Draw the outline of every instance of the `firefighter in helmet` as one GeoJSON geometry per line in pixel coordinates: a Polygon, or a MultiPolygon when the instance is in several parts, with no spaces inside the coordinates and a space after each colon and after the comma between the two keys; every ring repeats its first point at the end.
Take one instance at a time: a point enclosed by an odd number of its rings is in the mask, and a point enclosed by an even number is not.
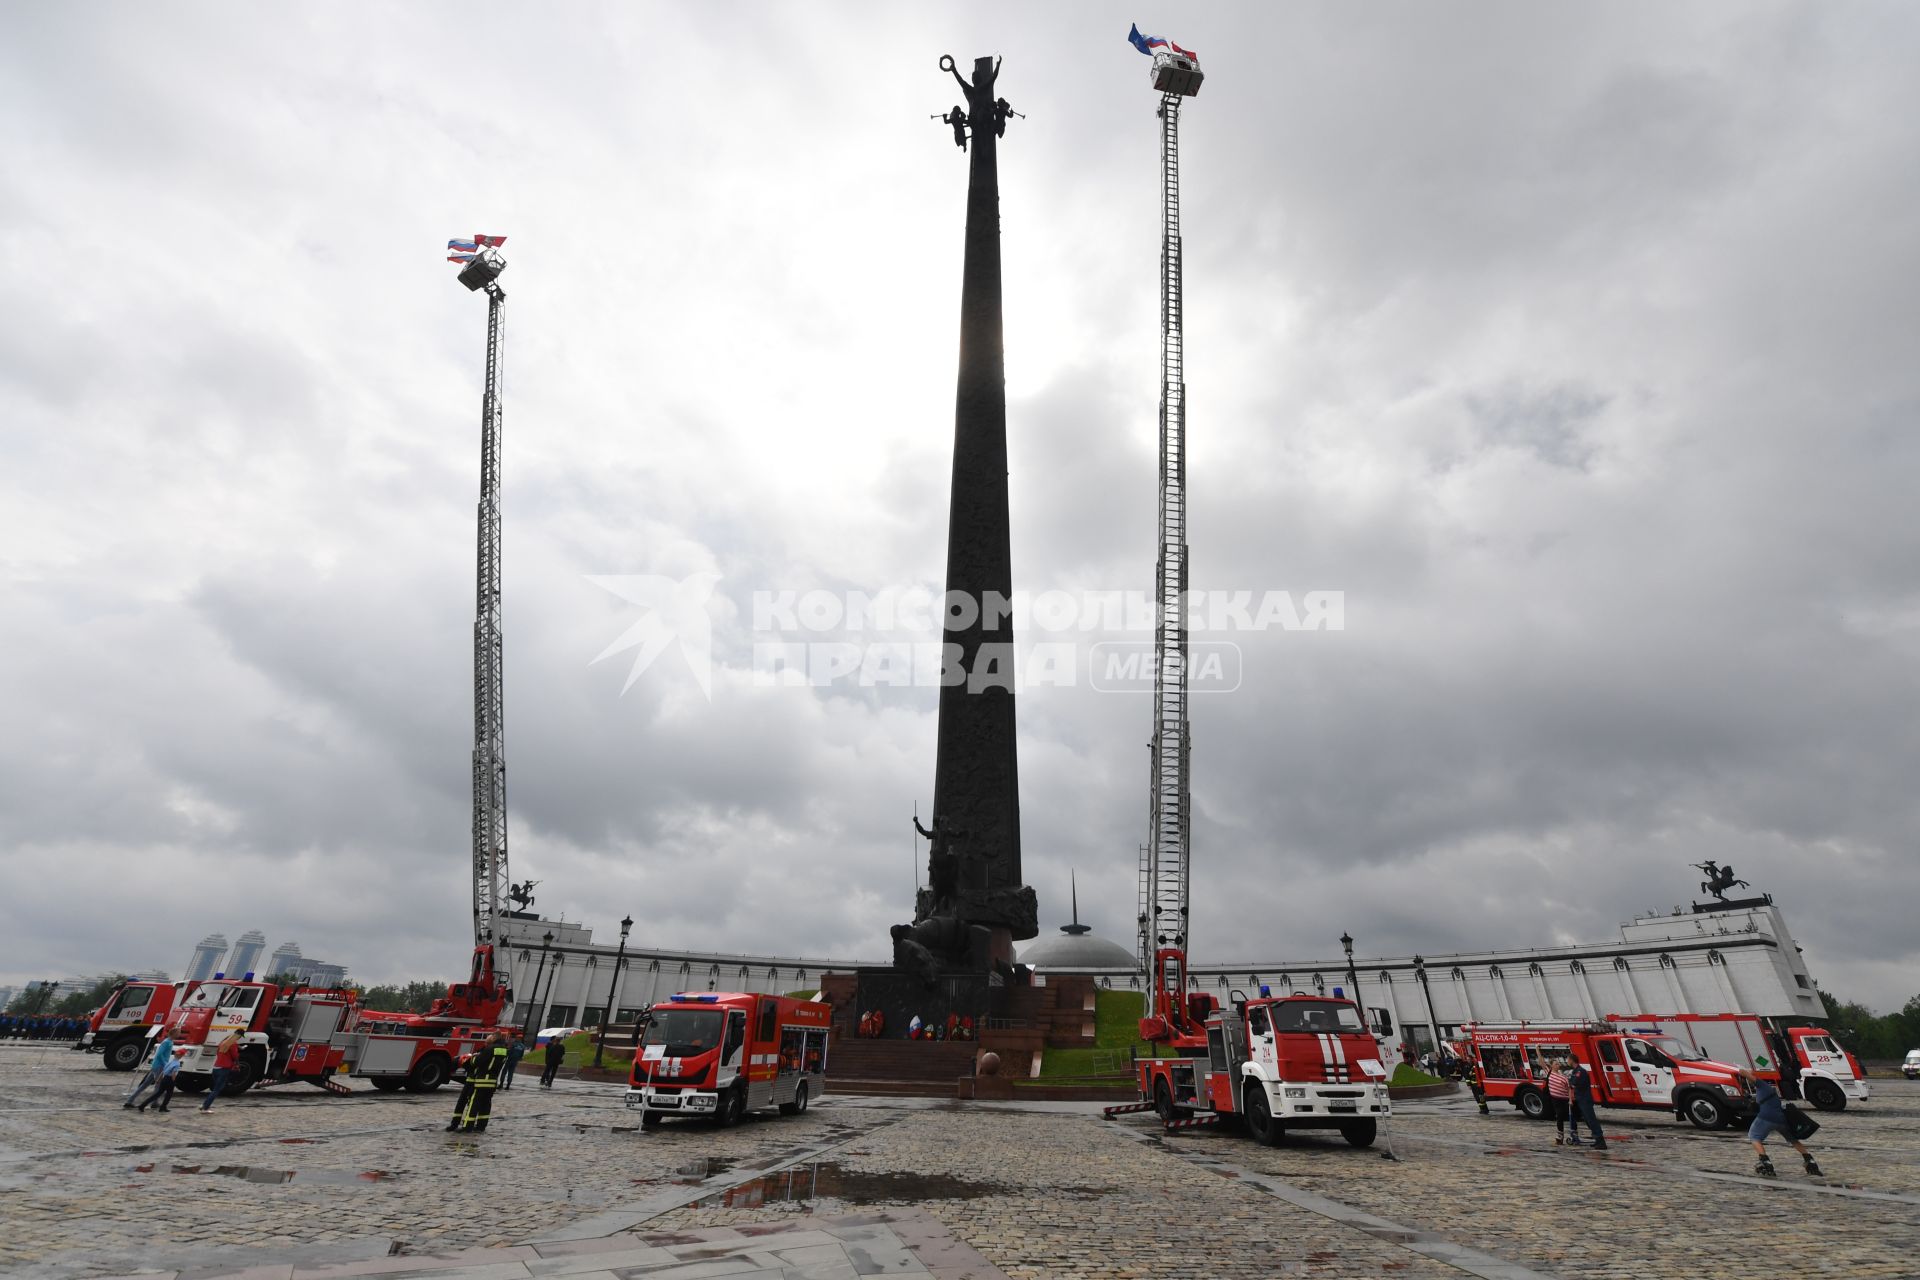
{"type": "Polygon", "coordinates": [[[447,1127],[448,1131],[484,1132],[489,1119],[494,1095],[505,1068],[507,1050],[504,1037],[495,1032],[478,1045],[465,1063],[465,1082],[452,1119],[447,1127]]]}

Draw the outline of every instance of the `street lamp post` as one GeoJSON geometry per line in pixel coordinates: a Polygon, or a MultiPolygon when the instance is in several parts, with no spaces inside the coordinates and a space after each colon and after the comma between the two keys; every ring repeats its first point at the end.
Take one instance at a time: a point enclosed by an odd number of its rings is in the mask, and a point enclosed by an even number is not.
{"type": "Polygon", "coordinates": [[[1428,1015],[1429,1027],[1433,1045],[1432,1051],[1438,1058],[1440,1050],[1440,1037],[1428,977],[1423,958],[1416,954],[1413,958],[1417,977],[1422,987],[1428,1015]]]}
{"type": "MultiPolygon", "coordinates": [[[[554,935],[549,931],[544,935],[539,967],[537,968],[535,980],[530,990],[533,1000],[527,1009],[527,1014],[533,1014],[539,1006],[540,984],[548,954],[554,935]]],[[[537,1036],[539,1028],[533,1028],[537,1036]]]]}
{"type": "Polygon", "coordinates": [[[547,989],[545,997],[540,1001],[540,1019],[543,1023],[550,1015],[550,1008],[552,987],[556,984],[557,975],[564,962],[564,948],[556,953],[552,967],[554,972],[547,975],[547,989]]]}
{"type": "Polygon", "coordinates": [[[1343,932],[1340,939],[1344,949],[1350,997],[1358,1005],[1360,1001],[1357,974],[1354,963],[1353,950],[1354,939],[1347,933],[1343,932]]]}
{"type": "Polygon", "coordinates": [[[601,1068],[606,1025],[614,1013],[614,1002],[618,989],[620,971],[624,961],[624,951],[633,922],[630,915],[622,918],[619,945],[609,989],[609,998],[596,1033],[596,1045],[593,1066],[597,1069],[601,1068]]]}

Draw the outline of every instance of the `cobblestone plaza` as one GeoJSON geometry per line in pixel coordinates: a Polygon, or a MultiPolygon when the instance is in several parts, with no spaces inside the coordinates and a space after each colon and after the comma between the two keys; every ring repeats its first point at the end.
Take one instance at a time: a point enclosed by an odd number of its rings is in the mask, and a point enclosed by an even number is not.
{"type": "Polygon", "coordinates": [[[1737,1133],[1704,1134],[1659,1115],[1608,1115],[1608,1153],[1553,1148],[1551,1130],[1502,1107],[1482,1117],[1466,1098],[1406,1104],[1377,1148],[1356,1151],[1332,1136],[1307,1135],[1272,1150],[1233,1133],[1202,1130],[1166,1138],[1149,1116],[1106,1122],[1091,1104],[993,1105],[828,1097],[803,1116],[755,1118],[730,1131],[670,1124],[644,1134],[622,1106],[618,1086],[565,1080],[543,1092],[526,1075],[499,1100],[491,1132],[475,1137],[443,1132],[453,1094],[330,1097],[306,1088],[253,1092],[202,1115],[185,1096],[164,1116],[121,1109],[130,1080],[63,1048],[6,1044],[0,1054],[0,1273],[8,1276],[489,1277],[849,1277],[872,1274],[977,1277],[1405,1276],[1731,1277],[1920,1275],[1920,1084],[1878,1078],[1872,1103],[1827,1116],[1813,1142],[1829,1177],[1808,1179],[1785,1152],[1777,1182],[1750,1177],[1751,1153],[1737,1133]]]}

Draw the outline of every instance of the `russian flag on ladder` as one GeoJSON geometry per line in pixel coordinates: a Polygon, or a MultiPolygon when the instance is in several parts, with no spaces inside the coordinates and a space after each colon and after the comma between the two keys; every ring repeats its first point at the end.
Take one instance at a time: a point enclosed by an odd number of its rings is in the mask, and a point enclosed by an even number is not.
{"type": "Polygon", "coordinates": [[[1165,38],[1143,35],[1138,31],[1137,24],[1131,24],[1128,39],[1141,53],[1151,55],[1156,47],[1166,47],[1184,56],[1197,60],[1198,55],[1181,47],[1165,38]]]}
{"type": "Polygon", "coordinates": [[[503,246],[507,237],[476,234],[471,240],[451,239],[446,244],[450,252],[447,261],[462,264],[474,261],[482,248],[503,246]]]}

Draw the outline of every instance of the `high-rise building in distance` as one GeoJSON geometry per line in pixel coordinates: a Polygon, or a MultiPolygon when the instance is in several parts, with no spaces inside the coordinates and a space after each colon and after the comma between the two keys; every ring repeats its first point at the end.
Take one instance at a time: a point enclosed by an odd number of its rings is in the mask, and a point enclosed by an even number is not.
{"type": "Polygon", "coordinates": [[[223,934],[209,934],[195,947],[191,960],[184,973],[187,981],[204,981],[210,979],[219,968],[228,948],[228,943],[223,934]]]}
{"type": "Polygon", "coordinates": [[[243,978],[247,973],[256,971],[261,957],[265,951],[266,941],[264,933],[258,930],[251,930],[241,935],[234,945],[225,967],[230,978],[243,978]]]}
{"type": "Polygon", "coordinates": [[[273,952],[262,977],[289,973],[302,960],[302,952],[298,943],[290,941],[282,944],[273,952]]]}

